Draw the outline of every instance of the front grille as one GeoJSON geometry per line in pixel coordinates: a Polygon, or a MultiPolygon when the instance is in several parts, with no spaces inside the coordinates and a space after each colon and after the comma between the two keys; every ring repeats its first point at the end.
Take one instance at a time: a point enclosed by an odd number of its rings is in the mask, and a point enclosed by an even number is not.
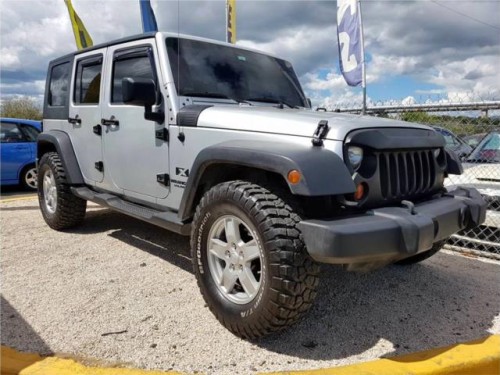
{"type": "Polygon", "coordinates": [[[436,165],[433,150],[414,150],[410,151],[386,151],[377,153],[380,180],[381,194],[384,199],[395,199],[421,195],[431,192],[436,181],[436,165]]]}

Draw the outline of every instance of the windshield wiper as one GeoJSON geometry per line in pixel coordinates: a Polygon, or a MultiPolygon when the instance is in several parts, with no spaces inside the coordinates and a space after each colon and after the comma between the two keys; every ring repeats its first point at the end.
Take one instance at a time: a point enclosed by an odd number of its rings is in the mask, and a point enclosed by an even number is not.
{"type": "Polygon", "coordinates": [[[250,105],[252,104],[245,100],[237,99],[233,98],[221,93],[211,92],[184,92],[180,95],[187,96],[201,97],[208,98],[227,99],[239,103],[245,103],[250,105]]]}
{"type": "Polygon", "coordinates": [[[291,105],[281,100],[273,98],[267,97],[263,97],[261,98],[249,98],[245,100],[249,101],[260,102],[264,102],[278,104],[281,108],[282,109],[284,104],[285,105],[288,106],[288,107],[293,109],[297,107],[292,105],[291,105]]]}

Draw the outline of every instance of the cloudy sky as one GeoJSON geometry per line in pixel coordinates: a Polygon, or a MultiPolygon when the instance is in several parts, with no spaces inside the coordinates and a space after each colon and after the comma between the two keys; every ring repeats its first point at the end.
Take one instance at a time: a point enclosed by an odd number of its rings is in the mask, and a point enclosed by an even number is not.
{"type": "MultiPolygon", "coordinates": [[[[406,103],[434,100],[479,100],[500,99],[500,0],[466,0],[376,1],[362,1],[367,61],[368,98],[373,102],[402,101],[406,103]]],[[[360,88],[349,88],[339,74],[335,1],[310,1],[237,0],[237,30],[238,44],[274,53],[292,62],[307,94],[315,104],[334,108],[340,105],[356,105],[360,99],[360,88]]],[[[64,0],[0,0],[0,60],[1,78],[0,95],[3,99],[18,95],[26,95],[40,98],[43,94],[47,62],[76,48],[64,0]]],[[[223,40],[225,2],[213,0],[191,1],[151,0],[160,29],[223,40]]],[[[85,24],[95,44],[141,32],[139,0],[73,0],[73,5],[85,24]]]]}

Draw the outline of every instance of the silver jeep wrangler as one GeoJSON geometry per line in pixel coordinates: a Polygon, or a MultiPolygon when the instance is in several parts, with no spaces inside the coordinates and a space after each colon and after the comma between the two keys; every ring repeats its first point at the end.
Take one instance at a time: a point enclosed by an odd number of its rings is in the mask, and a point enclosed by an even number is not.
{"type": "Polygon", "coordinates": [[[307,312],[315,298],[321,263],[343,264],[350,270],[370,270],[390,263],[411,264],[424,260],[438,251],[448,236],[462,229],[476,226],[485,220],[485,204],[475,189],[462,187],[448,193],[443,187],[445,176],[463,172],[458,157],[444,149],[444,138],[429,127],[379,118],[314,111],[305,97],[291,63],[276,57],[215,41],[167,33],[149,33],[111,42],[66,55],[49,63],[44,104],[44,132],[38,137],[39,203],[44,219],[52,229],[63,230],[83,223],[88,200],[190,237],[194,272],[205,301],[222,325],[242,338],[256,338],[290,326],[307,312]]]}

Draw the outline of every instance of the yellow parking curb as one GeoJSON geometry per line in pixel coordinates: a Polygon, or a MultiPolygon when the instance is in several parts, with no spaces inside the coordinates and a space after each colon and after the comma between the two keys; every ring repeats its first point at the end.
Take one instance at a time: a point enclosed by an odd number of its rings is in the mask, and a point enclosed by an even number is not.
{"type": "Polygon", "coordinates": [[[391,358],[362,363],[354,365],[308,371],[299,371],[267,373],[266,375],[378,375],[384,374],[397,375],[469,375],[473,374],[482,375],[500,375],[500,335],[495,335],[474,341],[391,358]]]}
{"type": "MultiPolygon", "coordinates": [[[[495,335],[474,341],[412,354],[347,366],[316,370],[266,373],[266,375],[396,375],[468,375],[472,374],[491,375],[500,374],[500,335],[495,335]]],[[[54,357],[48,357],[44,358],[36,354],[21,353],[9,348],[1,346],[1,365],[0,374],[5,375],[113,375],[181,375],[181,372],[171,372],[152,371],[123,368],[107,368],[82,365],[74,360],[54,357]]]]}
{"type": "Polygon", "coordinates": [[[151,371],[134,369],[118,368],[110,368],[88,367],[69,359],[64,359],[53,357],[49,357],[41,361],[36,363],[20,372],[19,375],[49,375],[53,374],[62,375],[168,375],[182,375],[178,372],[169,372],[151,371]]]}
{"type": "Polygon", "coordinates": [[[83,365],[72,359],[68,359],[55,357],[42,357],[38,354],[26,353],[22,353],[7,347],[1,345],[1,363],[0,374],[3,375],[182,375],[182,373],[173,371],[153,371],[123,368],[111,368],[88,366],[83,365]]]}
{"type": "Polygon", "coordinates": [[[36,354],[28,353],[21,353],[13,349],[1,345],[1,364],[0,373],[3,375],[15,375],[19,374],[21,370],[43,359],[40,355],[36,354]]]}
{"type": "Polygon", "coordinates": [[[15,198],[12,198],[0,199],[0,203],[5,203],[18,201],[27,200],[31,200],[37,198],[37,195],[32,195],[28,196],[24,196],[15,198]]]}

